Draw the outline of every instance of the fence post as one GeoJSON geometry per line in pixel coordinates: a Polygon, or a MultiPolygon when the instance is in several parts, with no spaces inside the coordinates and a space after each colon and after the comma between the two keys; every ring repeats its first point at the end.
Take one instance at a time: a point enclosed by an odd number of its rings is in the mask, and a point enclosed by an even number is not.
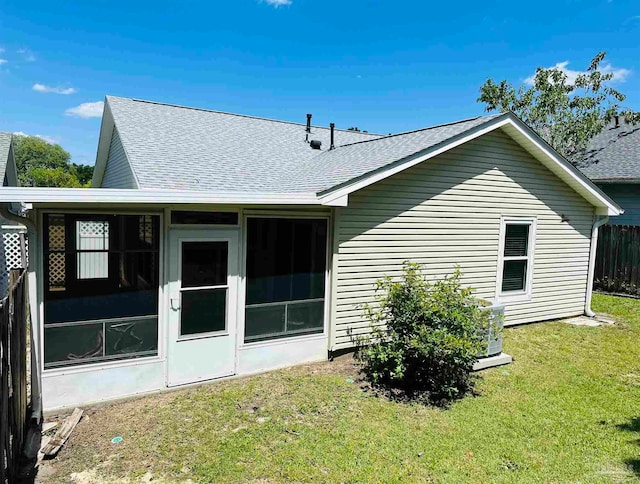
{"type": "Polygon", "coordinates": [[[26,309],[27,299],[25,269],[14,269],[9,272],[9,291],[7,296],[0,301],[0,484],[17,482],[31,473],[35,458],[25,453],[26,438],[35,442],[41,434],[38,428],[37,434],[31,431],[28,412],[29,408],[27,385],[28,372],[27,363],[27,329],[28,321],[26,309]]]}
{"type": "Polygon", "coordinates": [[[9,341],[8,324],[8,298],[5,298],[0,301],[0,483],[4,484],[8,478],[8,474],[11,457],[10,452],[9,406],[9,394],[10,390],[9,373],[8,345],[9,341]]]}

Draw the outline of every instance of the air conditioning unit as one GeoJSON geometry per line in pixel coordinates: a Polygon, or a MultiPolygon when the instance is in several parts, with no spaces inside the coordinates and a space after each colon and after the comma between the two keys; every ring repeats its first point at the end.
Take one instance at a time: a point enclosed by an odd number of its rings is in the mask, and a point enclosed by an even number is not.
{"type": "Polygon", "coordinates": [[[502,354],[503,338],[504,316],[504,305],[502,304],[495,303],[480,308],[484,311],[491,311],[491,318],[494,324],[490,330],[481,335],[482,338],[486,340],[487,344],[486,350],[478,354],[478,358],[484,358],[502,354]]]}

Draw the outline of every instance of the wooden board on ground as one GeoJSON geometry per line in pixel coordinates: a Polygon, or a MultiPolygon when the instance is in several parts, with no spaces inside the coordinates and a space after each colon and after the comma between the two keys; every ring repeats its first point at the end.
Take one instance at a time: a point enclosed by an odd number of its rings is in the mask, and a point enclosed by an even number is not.
{"type": "Polygon", "coordinates": [[[58,422],[47,422],[43,424],[42,431],[43,434],[53,429],[58,426],[58,422]]]}
{"type": "Polygon", "coordinates": [[[52,456],[56,455],[67,440],[75,427],[81,419],[83,411],[77,407],[70,416],[65,421],[48,443],[42,447],[41,452],[46,456],[52,456]]]}
{"type": "Polygon", "coordinates": [[[51,439],[52,438],[48,436],[44,436],[42,439],[41,443],[41,447],[37,455],[37,464],[35,465],[39,466],[43,459],[45,455],[44,452],[44,448],[47,447],[51,439]]]}

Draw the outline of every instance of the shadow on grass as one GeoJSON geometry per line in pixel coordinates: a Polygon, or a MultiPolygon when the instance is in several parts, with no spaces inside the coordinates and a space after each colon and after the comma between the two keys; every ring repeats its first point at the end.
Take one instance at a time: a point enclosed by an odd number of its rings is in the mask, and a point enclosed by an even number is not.
{"type": "MultiPolygon", "coordinates": [[[[630,419],[630,421],[626,423],[617,425],[620,430],[632,433],[635,437],[639,437],[636,441],[637,444],[640,445],[640,417],[635,417],[630,419]]],[[[630,471],[634,473],[636,477],[640,478],[640,458],[635,459],[629,459],[625,460],[625,463],[628,467],[630,471]]]]}
{"type": "Polygon", "coordinates": [[[444,409],[450,408],[452,404],[465,398],[469,398],[481,396],[476,390],[476,384],[482,377],[472,374],[468,382],[468,386],[464,388],[460,389],[459,393],[451,395],[445,395],[438,393],[413,389],[402,388],[389,383],[384,383],[374,384],[363,369],[360,368],[358,382],[362,391],[395,403],[406,404],[417,404],[444,409]]]}

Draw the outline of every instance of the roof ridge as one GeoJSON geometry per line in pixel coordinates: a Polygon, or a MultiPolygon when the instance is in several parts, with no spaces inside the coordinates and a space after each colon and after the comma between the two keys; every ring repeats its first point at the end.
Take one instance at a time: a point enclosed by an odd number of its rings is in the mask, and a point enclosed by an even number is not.
{"type": "MultiPolygon", "coordinates": [[[[195,107],[169,103],[134,98],[130,98],[115,96],[105,96],[108,98],[120,99],[137,102],[164,106],[213,113],[225,115],[234,116],[252,119],[293,125],[297,126],[306,127],[305,123],[300,123],[257,116],[223,111],[212,109],[195,107]]],[[[362,135],[379,137],[383,137],[386,135],[336,128],[336,131],[361,134],[362,135]]],[[[330,130],[330,127],[327,127],[312,125],[312,128],[330,130]]]]}
{"type": "Polygon", "coordinates": [[[479,116],[442,124],[417,129],[393,134],[388,135],[373,139],[359,141],[337,146],[336,148],[338,148],[376,141],[382,140],[394,137],[407,135],[429,130],[463,123],[472,121],[483,118],[488,119],[486,120],[492,119],[501,115],[508,114],[506,113],[500,113],[486,116],[479,116]]]}

